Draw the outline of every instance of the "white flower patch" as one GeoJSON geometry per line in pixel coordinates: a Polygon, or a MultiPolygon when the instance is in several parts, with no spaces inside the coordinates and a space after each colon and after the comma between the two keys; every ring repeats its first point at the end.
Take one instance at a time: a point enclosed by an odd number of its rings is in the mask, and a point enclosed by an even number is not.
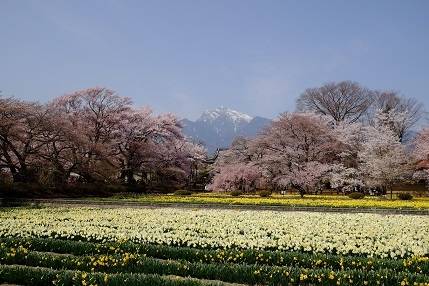
{"type": "Polygon", "coordinates": [[[429,217],[421,216],[362,214],[338,214],[328,213],[224,210],[211,210],[201,209],[195,210],[172,208],[146,209],[130,209],[61,208],[23,209],[19,208],[8,211],[0,212],[0,236],[31,237],[49,237],[71,239],[82,239],[92,241],[109,241],[128,240],[140,243],[149,243],[210,248],[229,248],[293,250],[328,253],[355,254],[396,258],[411,255],[429,255],[429,217]]]}

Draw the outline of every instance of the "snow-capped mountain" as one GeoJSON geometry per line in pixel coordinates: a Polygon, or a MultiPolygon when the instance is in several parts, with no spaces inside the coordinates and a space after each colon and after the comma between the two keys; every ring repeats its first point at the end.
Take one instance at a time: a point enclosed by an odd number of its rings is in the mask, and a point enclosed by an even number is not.
{"type": "Polygon", "coordinates": [[[232,121],[237,123],[242,122],[249,122],[253,119],[251,116],[225,107],[219,107],[219,108],[212,110],[206,110],[201,116],[198,120],[205,121],[212,121],[216,120],[220,118],[227,118],[232,121]]]}
{"type": "Polygon", "coordinates": [[[217,148],[224,148],[229,147],[234,138],[238,136],[253,137],[264,127],[270,122],[270,120],[262,117],[253,117],[235,110],[223,107],[220,107],[213,110],[206,110],[195,122],[187,119],[182,120],[185,135],[189,136],[194,140],[204,144],[211,155],[217,148]]]}

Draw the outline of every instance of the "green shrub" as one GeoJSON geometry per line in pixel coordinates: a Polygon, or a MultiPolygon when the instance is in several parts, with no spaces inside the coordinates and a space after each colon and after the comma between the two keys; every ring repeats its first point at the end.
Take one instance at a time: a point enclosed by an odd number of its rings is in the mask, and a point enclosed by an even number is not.
{"type": "Polygon", "coordinates": [[[366,196],[362,193],[358,192],[354,192],[348,195],[350,197],[348,198],[357,199],[362,199],[366,196]]]}
{"type": "Polygon", "coordinates": [[[257,194],[261,197],[267,197],[271,196],[272,193],[269,191],[264,190],[266,191],[261,191],[257,194]]]}
{"type": "Polygon", "coordinates": [[[413,196],[409,193],[400,193],[396,196],[401,200],[412,200],[413,198],[413,196]]]}
{"type": "Polygon", "coordinates": [[[174,192],[174,195],[179,196],[188,196],[192,195],[192,192],[188,190],[178,190],[174,192]]]}
{"type": "Polygon", "coordinates": [[[243,192],[242,191],[234,190],[235,191],[231,191],[230,194],[232,196],[237,197],[243,195],[243,192]]]}

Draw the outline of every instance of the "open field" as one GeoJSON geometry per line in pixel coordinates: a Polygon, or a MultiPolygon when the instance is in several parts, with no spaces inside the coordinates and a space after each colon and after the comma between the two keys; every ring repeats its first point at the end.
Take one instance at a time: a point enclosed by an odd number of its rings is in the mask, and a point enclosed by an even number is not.
{"type": "Polygon", "coordinates": [[[352,199],[346,196],[331,195],[327,196],[317,195],[309,195],[302,198],[298,195],[276,195],[264,198],[256,196],[233,197],[225,194],[217,194],[210,193],[206,194],[194,194],[190,196],[162,195],[119,195],[106,200],[128,201],[157,204],[158,203],[183,203],[206,204],[244,205],[293,206],[316,207],[349,208],[375,208],[398,209],[429,209],[429,197],[414,198],[408,201],[396,199],[391,200],[381,197],[366,197],[363,199],[352,199]]]}
{"type": "Polygon", "coordinates": [[[45,285],[54,281],[56,285],[121,285],[125,280],[135,285],[226,285],[232,283],[251,285],[374,285],[401,285],[429,283],[429,217],[396,215],[388,216],[373,214],[337,214],[292,212],[159,208],[144,209],[74,208],[15,208],[0,210],[0,281],[20,284],[31,278],[31,285],[45,285]]]}

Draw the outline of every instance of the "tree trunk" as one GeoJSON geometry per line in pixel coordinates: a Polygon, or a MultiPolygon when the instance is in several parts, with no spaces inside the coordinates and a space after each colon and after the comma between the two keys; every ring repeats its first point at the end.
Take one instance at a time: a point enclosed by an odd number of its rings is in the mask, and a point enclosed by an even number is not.
{"type": "Polygon", "coordinates": [[[126,180],[128,185],[133,185],[137,182],[136,181],[134,177],[134,173],[132,169],[128,168],[126,171],[126,180]]]}
{"type": "Polygon", "coordinates": [[[298,190],[301,198],[303,198],[306,192],[305,188],[301,187],[302,186],[292,185],[294,188],[298,190]]]}
{"type": "Polygon", "coordinates": [[[33,173],[27,168],[19,168],[18,171],[12,174],[14,183],[15,182],[26,183],[33,183],[37,180],[36,179],[33,173]]]}
{"type": "Polygon", "coordinates": [[[133,185],[137,182],[136,181],[134,177],[134,173],[132,169],[128,168],[125,168],[121,170],[121,173],[120,178],[123,184],[132,185],[133,185]]]}

